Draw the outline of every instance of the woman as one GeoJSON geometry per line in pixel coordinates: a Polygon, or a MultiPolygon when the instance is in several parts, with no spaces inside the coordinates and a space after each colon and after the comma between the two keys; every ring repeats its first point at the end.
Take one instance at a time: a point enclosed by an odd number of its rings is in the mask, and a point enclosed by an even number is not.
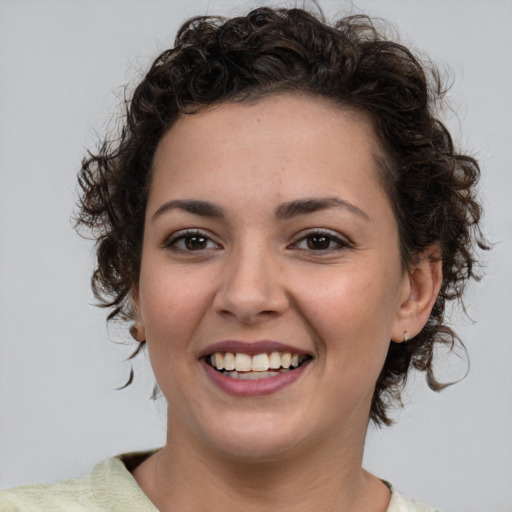
{"type": "Polygon", "coordinates": [[[198,18],[182,26],[174,48],[160,55],[133,95],[121,136],[84,161],[79,180],[82,190],[79,222],[98,234],[97,265],[92,284],[99,299],[112,310],[110,317],[129,320],[140,351],[146,344],[158,385],[168,403],[167,445],[156,452],[116,458],[84,479],[5,492],[0,499],[3,510],[267,510],[431,511],[396,492],[391,486],[361,468],[367,423],[389,424],[388,405],[397,399],[410,367],[426,372],[431,389],[443,387],[434,377],[432,358],[436,345],[452,345],[458,338],[443,320],[446,302],[460,297],[473,272],[475,243],[486,247],[479,230],[480,207],[474,196],[479,170],[474,158],[455,152],[448,132],[432,113],[442,87],[434,77],[427,81],[424,69],[406,48],[382,38],[365,17],[345,18],[331,26],[300,10],[257,9],[245,17],[229,19],[198,18]]]}

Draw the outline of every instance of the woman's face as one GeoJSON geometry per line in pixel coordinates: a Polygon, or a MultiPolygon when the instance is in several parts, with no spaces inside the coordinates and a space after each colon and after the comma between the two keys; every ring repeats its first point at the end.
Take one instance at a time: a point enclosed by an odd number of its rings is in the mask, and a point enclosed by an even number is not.
{"type": "Polygon", "coordinates": [[[378,144],[369,122],[359,113],[341,110],[320,99],[286,94],[269,97],[254,103],[225,104],[180,118],[161,141],[156,151],[146,216],[140,279],[135,295],[139,327],[144,330],[157,382],[169,404],[169,428],[187,442],[230,456],[267,459],[322,444],[331,449],[364,438],[373,391],[391,339],[402,337],[399,311],[409,292],[409,280],[400,263],[397,225],[388,199],[379,183],[376,159],[378,144]]]}

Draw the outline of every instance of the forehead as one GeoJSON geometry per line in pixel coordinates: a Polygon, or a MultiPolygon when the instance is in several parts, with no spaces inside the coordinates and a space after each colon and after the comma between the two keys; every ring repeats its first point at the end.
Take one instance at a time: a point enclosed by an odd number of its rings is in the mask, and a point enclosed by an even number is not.
{"type": "Polygon", "coordinates": [[[261,195],[262,199],[279,196],[283,201],[292,200],[307,193],[321,197],[328,196],[337,191],[346,195],[357,195],[357,191],[366,190],[378,195],[383,193],[377,161],[379,145],[369,118],[358,111],[340,107],[327,99],[293,94],[272,95],[254,102],[227,103],[204,109],[195,114],[183,115],[163,137],[156,151],[153,166],[153,182],[150,191],[150,200],[165,193],[182,197],[221,195],[261,195]]]}

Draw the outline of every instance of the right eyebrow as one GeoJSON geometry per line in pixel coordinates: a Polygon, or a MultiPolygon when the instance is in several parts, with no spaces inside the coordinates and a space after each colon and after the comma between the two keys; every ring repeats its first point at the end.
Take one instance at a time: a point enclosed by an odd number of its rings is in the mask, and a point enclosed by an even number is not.
{"type": "Polygon", "coordinates": [[[205,217],[224,218],[225,216],[224,212],[221,207],[208,201],[196,200],[177,199],[168,201],[162,204],[152,216],[151,221],[153,222],[164,213],[173,209],[180,209],[189,213],[205,217]]]}

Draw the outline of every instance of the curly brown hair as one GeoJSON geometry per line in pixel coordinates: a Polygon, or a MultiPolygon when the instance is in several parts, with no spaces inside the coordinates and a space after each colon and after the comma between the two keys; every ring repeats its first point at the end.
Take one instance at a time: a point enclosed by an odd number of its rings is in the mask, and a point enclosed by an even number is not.
{"type": "Polygon", "coordinates": [[[327,98],[339,105],[362,111],[370,117],[385,154],[380,164],[382,183],[394,209],[399,228],[402,262],[407,266],[414,264],[415,258],[434,244],[438,245],[442,260],[443,283],[429,319],[421,332],[406,344],[390,343],[388,355],[377,382],[369,418],[378,425],[389,424],[388,407],[398,399],[411,367],[426,372],[428,385],[436,391],[445,386],[435,379],[433,368],[434,349],[441,344],[452,347],[461,340],[445,322],[445,307],[448,301],[459,300],[469,279],[476,278],[476,246],[488,248],[479,226],[481,207],[476,198],[476,185],[481,170],[473,157],[455,151],[450,134],[436,116],[436,110],[445,92],[439,75],[433,67],[423,65],[407,48],[383,36],[367,16],[349,16],[330,24],[320,17],[299,9],[259,8],[245,16],[228,19],[217,17],[197,17],[186,22],[178,32],[174,48],[164,51],[154,62],[126,105],[122,130],[116,138],[106,140],[96,152],[83,160],[79,180],[81,191],[76,225],[91,229],[97,241],[97,266],[92,277],[92,288],[101,305],[112,309],[108,319],[119,318],[129,320],[133,318],[131,292],[138,281],[141,258],[144,219],[154,153],[160,140],[182,114],[192,114],[212,104],[253,100],[278,92],[296,92],[327,98]]]}

